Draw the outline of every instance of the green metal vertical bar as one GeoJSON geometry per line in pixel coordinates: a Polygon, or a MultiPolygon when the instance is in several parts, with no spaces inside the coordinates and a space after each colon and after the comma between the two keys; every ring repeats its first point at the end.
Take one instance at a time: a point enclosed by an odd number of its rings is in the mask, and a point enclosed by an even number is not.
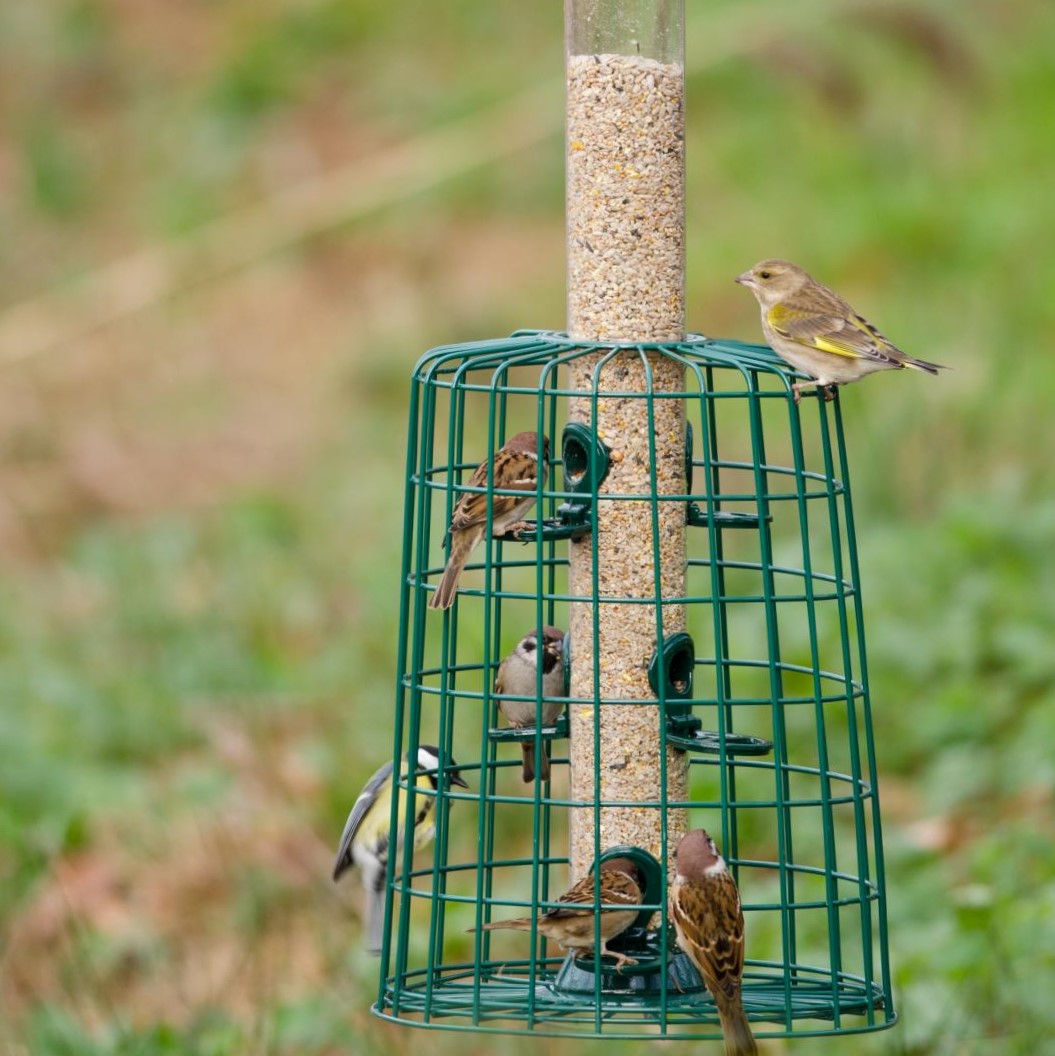
{"type": "MultiPolygon", "coordinates": [[[[559,364],[555,361],[543,372],[542,379],[544,398],[548,400],[548,409],[546,415],[546,433],[551,439],[553,459],[550,469],[551,491],[557,491],[556,478],[559,468],[563,473],[563,459],[557,457],[560,435],[557,429],[558,398],[555,390],[560,388],[559,364]],[[553,386],[546,391],[545,386],[552,375],[553,386]]],[[[548,594],[546,620],[549,625],[555,625],[556,613],[556,603],[552,596],[556,590],[557,568],[556,541],[551,539],[546,542],[546,557],[548,564],[547,590],[548,594]]],[[[540,509],[538,516],[540,520],[555,517],[557,502],[555,498],[549,497],[546,501],[545,515],[540,509]]]]}
{"type": "MultiPolygon", "coordinates": [[[[870,1022],[874,1021],[874,1004],[871,990],[872,970],[870,950],[871,940],[871,911],[867,885],[869,873],[867,850],[867,834],[865,829],[860,758],[856,719],[856,695],[853,680],[853,665],[850,643],[850,633],[845,594],[846,585],[843,571],[842,544],[837,497],[834,488],[829,491],[828,502],[833,544],[833,572],[837,585],[837,599],[843,668],[847,723],[847,731],[852,782],[857,864],[862,936],[862,973],[866,986],[867,1016],[870,1022]]],[[[826,406],[820,401],[820,431],[825,473],[834,483],[835,471],[826,406]]]]}
{"type": "MultiPolygon", "coordinates": [[[[886,890],[877,766],[875,753],[864,629],[862,592],[847,459],[840,401],[836,400],[834,414],[839,463],[839,475],[843,485],[843,506],[851,580],[854,588],[854,607],[859,663],[863,724],[871,791],[871,800],[880,954],[880,963],[886,1020],[891,1021],[894,1015],[889,958],[886,890]]],[[[866,890],[862,885],[862,952],[868,993],[869,1023],[875,1022],[871,990],[873,953],[871,915],[864,900],[866,890]]],[[[848,689],[848,731],[855,788],[861,788],[859,746],[852,682],[848,689]]],[[[866,840],[858,838],[858,867],[863,886],[869,875],[866,840]]],[[[859,828],[864,828],[862,817],[859,828]]],[[[855,795],[855,821],[857,799],[855,795]]]]}
{"type": "MultiPolygon", "coordinates": [[[[647,424],[651,490],[649,496],[652,536],[653,577],[656,627],[656,655],[662,657],[665,638],[663,615],[662,569],[661,562],[657,456],[655,436],[655,399],[652,367],[645,349],[639,349],[644,371],[647,424]]],[[[669,843],[667,825],[667,780],[668,776],[666,727],[667,709],[666,690],[667,678],[663,672],[656,679],[659,714],[660,746],[660,800],[661,806],[660,847],[661,891],[666,892],[669,886],[668,871],[669,843]]],[[[667,1033],[668,998],[667,971],[662,971],[661,976],[659,1025],[662,1033],[667,1033]]],[[[667,913],[660,913],[662,948],[666,949],[667,913]]]]}
{"type": "MultiPolygon", "coordinates": [[[[494,675],[503,655],[501,642],[502,628],[502,596],[504,544],[499,541],[494,544],[499,560],[495,572],[494,591],[485,589],[485,622],[484,641],[492,641],[489,655],[485,650],[483,678],[489,693],[494,684],[494,675]],[[493,625],[490,640],[487,635],[486,617],[493,612],[493,625]]],[[[484,895],[490,901],[494,894],[494,863],[496,859],[496,805],[493,798],[497,795],[498,765],[498,745],[487,736],[482,743],[487,776],[486,829],[483,847],[485,860],[484,895]]],[[[499,447],[498,438],[507,438],[507,410],[506,375],[513,359],[507,357],[503,362],[493,369],[490,381],[489,412],[494,412],[497,392],[498,396],[495,449],[499,447]]],[[[482,711],[486,721],[485,726],[498,725],[498,706],[495,700],[482,704],[482,711]]],[[[490,936],[488,932],[485,936],[486,961],[490,962],[490,936]]],[[[490,554],[490,530],[485,543],[490,554]]],[[[486,732],[481,728],[481,737],[486,732]]]]}
{"type": "MultiPolygon", "coordinates": [[[[722,805],[722,846],[728,850],[726,816],[727,805],[735,796],[735,770],[727,765],[726,742],[727,725],[723,710],[728,697],[721,688],[725,676],[723,659],[728,649],[718,650],[720,639],[718,627],[719,598],[724,591],[715,555],[720,553],[721,537],[712,515],[708,517],[707,533],[712,599],[712,618],[715,622],[715,669],[718,723],[719,727],[719,794],[722,805]]],[[[705,506],[709,516],[719,509],[714,495],[718,468],[712,464],[712,454],[716,440],[708,393],[713,389],[713,376],[709,365],[704,372],[697,360],[670,351],[693,374],[697,382],[700,408],[701,461],[705,469],[705,506]]],[[[661,1021],[665,1033],[669,1026],[669,973],[664,973],[661,994],[662,1007],[661,1021]]],[[[661,915],[662,948],[666,949],[670,941],[668,914],[664,911],[661,915]]],[[[661,722],[661,751],[665,759],[667,748],[667,724],[664,718],[661,722]]],[[[666,848],[663,858],[663,892],[669,891],[666,848]]],[[[688,794],[692,800],[692,759],[689,755],[688,794]]],[[[667,784],[665,774],[662,786],[663,810],[667,811],[667,784]]],[[[686,393],[685,429],[689,428],[689,401],[686,393]]],[[[686,478],[686,494],[693,495],[694,491],[686,478]]],[[[732,864],[734,875],[738,873],[738,864],[732,864]]],[[[686,572],[686,597],[690,594],[686,572]]],[[[685,623],[688,628],[688,610],[685,623]]],[[[686,541],[686,558],[689,549],[686,541]]],[[[698,657],[694,656],[694,668],[698,657]]]]}
{"type": "MultiPolygon", "coordinates": [[[[481,700],[479,716],[480,725],[478,754],[480,764],[477,824],[476,907],[474,941],[473,1006],[472,1012],[473,1022],[480,1023],[482,975],[482,965],[490,960],[491,933],[480,930],[485,917],[485,906],[493,895],[493,873],[495,830],[494,818],[497,774],[497,752],[488,735],[489,727],[496,722],[497,708],[494,701],[481,700]]],[[[491,682],[491,670],[485,666],[483,673],[484,690],[491,682]]]]}
{"type": "MultiPolygon", "coordinates": [[[[600,690],[599,567],[599,481],[591,448],[591,495],[593,515],[591,519],[591,585],[593,609],[592,629],[593,637],[593,693],[594,699],[593,720],[594,800],[593,806],[594,878],[595,913],[594,918],[595,939],[594,1008],[594,1028],[597,1035],[602,1033],[602,1010],[600,960],[597,954],[601,946],[600,921],[600,870],[597,865],[602,851],[600,840],[601,826],[601,788],[600,775],[601,751],[600,718],[603,703],[600,690]]],[[[614,347],[610,352],[600,358],[594,368],[591,398],[591,432],[596,438],[598,429],[600,379],[605,366],[620,352],[614,347]]]]}
{"type": "MultiPolygon", "coordinates": [[[[601,851],[600,839],[601,823],[601,789],[600,774],[601,754],[600,719],[602,703],[600,693],[599,564],[599,484],[595,473],[591,473],[592,482],[591,553],[591,570],[593,657],[593,743],[594,787],[593,820],[594,864],[594,930],[595,934],[594,1011],[594,1032],[600,1034],[602,1030],[601,1001],[601,982],[602,974],[599,953],[601,941],[599,907],[601,900],[599,859],[601,851]]],[[[598,434],[598,393],[602,368],[615,354],[614,348],[611,354],[599,360],[594,370],[591,400],[591,432],[595,438],[598,434]]]]}
{"type": "MultiPolygon", "coordinates": [[[[542,723],[544,670],[542,661],[543,639],[542,628],[546,622],[552,622],[553,600],[548,601],[550,620],[544,620],[545,564],[544,559],[546,551],[539,531],[535,549],[535,629],[538,634],[536,671],[535,752],[536,765],[532,787],[532,851],[531,912],[536,918],[539,914],[540,876],[543,868],[540,862],[540,839],[542,835],[541,803],[543,794],[541,767],[537,764],[542,755],[543,740],[541,734],[542,723]]],[[[552,363],[543,366],[538,383],[539,396],[536,402],[536,423],[538,470],[536,477],[536,521],[541,526],[545,518],[546,506],[543,472],[545,455],[546,417],[546,390],[550,375],[556,369],[552,363]]],[[[527,1019],[529,1026],[534,1027],[536,1015],[536,994],[539,959],[545,956],[546,942],[544,934],[534,933],[532,937],[531,956],[529,966],[527,1019]]],[[[554,569],[550,565],[549,574],[550,593],[552,593],[554,569]]]]}
{"type": "MultiPolygon", "coordinates": [[[[448,426],[446,450],[447,465],[444,526],[451,524],[453,510],[460,497],[455,481],[461,482],[464,459],[465,388],[464,380],[472,361],[463,356],[452,376],[448,390],[448,426]]],[[[427,962],[429,969],[426,977],[424,1022],[429,1022],[438,967],[442,960],[443,944],[442,908],[438,904],[445,889],[445,873],[442,879],[439,872],[440,862],[447,862],[445,844],[442,850],[438,847],[434,851],[432,878],[432,899],[427,962]]],[[[457,692],[457,661],[456,648],[458,637],[459,609],[456,602],[452,608],[443,611],[441,622],[440,681],[440,715],[444,715],[457,692]]],[[[481,769],[480,781],[482,789],[483,773],[481,769]]]]}
{"type": "MultiPolygon", "coordinates": [[[[480,730],[481,789],[478,816],[478,847],[482,853],[494,837],[494,800],[496,785],[497,753],[488,736],[489,726],[497,711],[492,692],[493,681],[491,675],[493,664],[491,636],[491,610],[493,590],[492,572],[494,548],[493,534],[494,472],[494,456],[500,446],[497,437],[496,404],[493,375],[488,406],[486,456],[488,467],[486,482],[486,518],[483,542],[485,549],[483,635],[484,648],[480,730]]],[[[473,981],[473,1022],[478,1025],[481,1020],[481,966],[484,955],[489,960],[490,934],[480,931],[480,919],[483,902],[492,892],[492,857],[477,852],[477,930],[475,934],[475,961],[473,981]]]]}
{"type": "MultiPolygon", "coordinates": [[[[826,910],[828,928],[831,993],[834,1024],[837,1030],[841,1023],[839,1000],[839,975],[842,971],[841,932],[838,903],[838,886],[835,876],[838,866],[825,712],[823,702],[824,691],[820,676],[821,664],[813,575],[804,445],[799,406],[791,402],[788,407],[796,485],[796,504],[798,509],[811,661],[818,758],[820,795],[822,808],[826,910]]],[[[829,504],[834,501],[834,480],[826,458],[827,493],[829,504]]],[[[837,546],[838,530],[837,519],[830,524],[830,537],[837,546]]],[[[845,625],[842,639],[846,641],[845,625]]],[[[823,399],[814,403],[823,404],[823,399]]]]}
{"type": "Polygon", "coordinates": [[[728,761],[725,739],[734,728],[733,697],[726,594],[724,539],[713,518],[721,505],[720,460],[714,397],[714,370],[709,365],[706,372],[707,396],[701,395],[702,432],[706,500],[709,517],[708,536],[711,570],[712,612],[715,646],[717,713],[719,732],[719,780],[722,809],[722,846],[731,859],[734,878],[739,883],[739,848],[736,785],[736,767],[728,761]]]}
{"type": "MultiPolygon", "coordinates": [[[[491,609],[491,599],[489,594],[490,570],[485,572],[484,609],[484,656],[482,660],[482,693],[479,716],[479,731],[480,789],[477,814],[476,927],[474,942],[473,1003],[472,1015],[474,1024],[481,1022],[483,974],[483,967],[490,962],[491,933],[480,930],[485,908],[493,897],[493,865],[495,858],[495,818],[498,768],[497,747],[489,738],[489,728],[497,723],[498,705],[491,695],[493,684],[493,656],[500,648],[500,644],[491,642],[488,629],[491,609]]],[[[488,407],[487,439],[485,457],[493,465],[493,454],[497,450],[494,391],[492,386],[488,407]]],[[[488,473],[488,519],[484,535],[485,563],[490,564],[492,552],[493,473],[488,473]]],[[[464,440],[464,427],[459,436],[464,440]]]]}
{"type": "MultiPolygon", "coordinates": [[[[424,1017],[426,1022],[431,1018],[435,984],[443,962],[447,880],[449,857],[449,803],[447,783],[441,782],[437,793],[436,814],[436,832],[432,863],[429,944],[424,1017]]],[[[453,756],[454,713],[457,685],[457,661],[456,650],[459,613],[455,610],[444,623],[449,633],[444,645],[441,682],[443,688],[439,700],[437,744],[443,747],[445,761],[453,756]]],[[[452,407],[448,422],[454,426],[448,437],[448,461],[447,483],[448,509],[452,508],[455,501],[453,491],[454,465],[464,461],[463,445],[465,413],[465,388],[456,383],[450,390],[452,407]]],[[[459,380],[467,376],[461,368],[456,375],[459,380]]]]}
{"type": "Polygon", "coordinates": [[[725,589],[723,536],[713,515],[721,509],[718,442],[714,402],[714,368],[709,364],[703,370],[696,362],[688,364],[695,373],[699,390],[701,452],[700,459],[703,469],[705,509],[708,515],[707,533],[714,649],[716,708],[719,742],[718,764],[719,798],[721,806],[721,846],[727,856],[735,880],[739,883],[739,872],[736,806],[736,778],[735,759],[727,754],[726,739],[733,728],[732,695],[725,589]]]}
{"type": "MultiPolygon", "coordinates": [[[[414,625],[410,668],[411,676],[408,751],[416,761],[421,717],[421,673],[424,663],[426,606],[422,598],[425,570],[429,557],[431,490],[427,476],[432,462],[433,440],[431,425],[435,417],[435,389],[429,382],[424,386],[423,426],[419,431],[419,451],[418,526],[422,534],[416,558],[417,603],[414,608],[414,625]]],[[[409,892],[412,855],[407,853],[407,838],[411,851],[413,846],[414,797],[408,788],[405,799],[406,807],[403,854],[401,860],[400,883],[401,888],[399,930],[395,978],[393,1012],[398,1015],[399,996],[406,976],[409,953],[410,917],[413,899],[409,892]]],[[[402,755],[401,749],[395,756],[393,786],[398,790],[402,755]]],[[[395,857],[395,825],[390,831],[390,860],[395,857]]]]}
{"type": "MultiPolygon", "coordinates": [[[[442,771],[438,776],[435,798],[435,831],[432,862],[432,891],[430,923],[429,969],[426,998],[426,1014],[430,1013],[435,983],[443,962],[447,880],[449,856],[449,832],[450,790],[442,771]]],[[[444,763],[449,763],[452,753],[455,695],[454,691],[441,695],[436,743],[440,746],[444,763]]]]}
{"type": "MultiPolygon", "coordinates": [[[[493,369],[489,384],[487,438],[487,455],[488,465],[486,498],[487,510],[484,538],[484,582],[483,640],[484,644],[483,669],[483,696],[481,710],[481,774],[487,773],[487,792],[483,799],[480,815],[481,837],[478,845],[484,854],[482,894],[487,900],[493,896],[493,876],[495,825],[494,817],[497,774],[497,749],[488,736],[488,726],[497,720],[497,705],[492,695],[493,684],[492,671],[501,655],[501,595],[503,542],[494,539],[494,492],[496,485],[494,470],[494,457],[503,444],[507,409],[504,382],[511,361],[507,357],[493,369]]],[[[474,1021],[479,1022],[481,983],[480,961],[478,957],[474,979],[474,1021]]],[[[488,935],[484,942],[489,952],[490,944],[488,935]]]]}
{"type": "MultiPolygon", "coordinates": [[[[445,943],[446,898],[449,867],[449,814],[451,807],[450,795],[454,795],[445,779],[438,786],[436,807],[436,830],[431,878],[432,890],[428,962],[429,970],[426,985],[426,1016],[430,1016],[436,980],[442,966],[445,943]]],[[[437,742],[447,763],[453,756],[453,740],[457,691],[457,656],[445,651],[443,663],[448,666],[441,677],[444,689],[439,698],[439,713],[437,742]]],[[[464,412],[464,389],[455,386],[450,393],[456,404],[450,420],[455,423],[454,458],[459,465],[463,460],[464,412]]],[[[459,613],[450,613],[450,648],[456,647],[459,613]]],[[[450,462],[448,470],[448,494],[454,502],[451,488],[454,462],[450,462]]]]}
{"type": "Polygon", "coordinates": [[[754,478],[759,513],[760,553],[764,607],[766,616],[768,658],[773,728],[773,764],[777,817],[778,849],[782,912],[782,937],[784,945],[784,965],[785,1027],[789,1032],[793,1030],[792,1003],[792,966],[797,960],[796,924],[791,906],[795,899],[794,873],[788,869],[788,863],[793,862],[793,844],[790,809],[787,802],[790,796],[787,766],[789,762],[783,707],[783,688],[773,569],[774,561],[769,516],[769,497],[765,447],[756,374],[752,371],[748,393],[750,415],[754,478]]]}
{"type": "MultiPolygon", "coordinates": [[[[539,915],[540,867],[539,856],[541,773],[541,724],[544,669],[543,664],[543,596],[544,548],[540,531],[536,533],[535,558],[535,573],[536,577],[534,626],[537,636],[535,682],[535,769],[532,787],[531,913],[536,919],[539,915]]],[[[543,464],[545,456],[545,407],[544,382],[540,377],[539,396],[536,402],[537,469],[535,510],[537,523],[540,527],[544,519],[544,503],[543,464]]],[[[545,944],[545,937],[536,930],[532,935],[528,969],[527,1018],[528,1026],[534,1028],[536,1016],[536,994],[538,963],[545,944]]]]}
{"type": "MultiPolygon", "coordinates": [[[[539,915],[539,862],[538,857],[539,791],[540,775],[537,765],[533,787],[532,830],[531,899],[530,916],[536,922],[539,915]]],[[[526,1012],[528,1025],[533,1028],[535,1021],[535,994],[538,956],[544,938],[539,934],[537,924],[532,927],[530,936],[529,981],[526,1012]]],[[[542,470],[544,455],[543,400],[537,396],[536,401],[537,472],[536,477],[536,519],[541,524],[543,508],[542,493],[543,489],[542,470]]],[[[543,674],[541,659],[542,644],[540,614],[536,611],[535,628],[539,631],[538,660],[536,667],[536,697],[541,697],[541,681],[543,674]]],[[[495,610],[496,640],[501,617],[501,579],[502,569],[500,564],[498,570],[497,605],[495,610]]],[[[500,405],[499,435],[506,437],[506,395],[502,390],[500,405]]],[[[492,403],[494,399],[495,382],[501,381],[504,386],[508,363],[496,372],[492,385],[492,403]]],[[[537,578],[541,578],[541,562],[542,548],[540,539],[535,546],[537,578]]],[[[536,761],[539,757],[539,728],[540,706],[536,701],[536,761]]],[[[536,610],[541,606],[541,581],[536,585],[536,610]]],[[[517,627],[514,637],[518,641],[522,634],[522,629],[517,627]]],[[[499,554],[504,554],[504,544],[498,543],[499,554]]],[[[496,644],[496,656],[501,656],[501,649],[496,644]]]]}
{"type": "MultiPolygon", "coordinates": [[[[551,596],[548,605],[547,623],[553,625],[556,619],[556,604],[552,596],[556,593],[557,559],[556,541],[552,539],[547,542],[546,556],[549,562],[548,592],[551,596]]],[[[543,808],[540,855],[547,864],[552,858],[552,809],[550,803],[552,792],[548,786],[543,808]]],[[[551,390],[548,413],[548,431],[555,455],[559,443],[557,425],[558,399],[556,393],[551,390]]],[[[550,895],[549,864],[541,868],[540,899],[549,901],[550,895]]],[[[560,388],[560,360],[551,360],[554,389],[560,388]]],[[[549,952],[548,940],[543,935],[538,954],[544,960],[549,952]]],[[[546,515],[551,517],[555,515],[556,499],[547,499],[546,515]]],[[[550,471],[555,477],[557,471],[556,458],[550,471]]],[[[553,746],[552,741],[549,746],[552,762],[553,746]]],[[[544,517],[540,510],[538,516],[541,521],[544,517]]],[[[561,457],[561,469],[563,472],[563,457],[561,457]]],[[[544,373],[543,378],[548,378],[550,374],[544,373]]]]}
{"type": "MultiPolygon", "coordinates": [[[[441,874],[441,862],[445,862],[445,832],[441,834],[437,815],[437,842],[433,849],[433,858],[427,955],[427,970],[422,1021],[428,1023],[432,1016],[432,1006],[438,965],[442,960],[442,938],[443,894],[445,887],[445,869],[441,874]],[[442,834],[444,842],[439,841],[442,834]]],[[[449,391],[450,409],[448,421],[445,524],[449,525],[456,500],[454,483],[455,467],[462,462],[461,438],[463,434],[465,390],[460,383],[465,371],[464,363],[456,373],[449,391]]],[[[445,732],[444,723],[456,685],[457,606],[452,610],[444,610],[442,623],[440,689],[437,743],[442,745],[445,732]]]]}
{"type": "MultiPolygon", "coordinates": [[[[413,522],[409,521],[404,525],[401,567],[396,692],[393,739],[393,760],[399,760],[402,752],[404,705],[406,692],[404,682],[406,670],[407,632],[410,607],[415,603],[420,607],[422,596],[419,580],[412,593],[409,581],[414,539],[413,522]]],[[[416,375],[412,378],[409,403],[404,496],[404,510],[409,511],[413,508],[416,488],[424,492],[424,486],[418,484],[418,469],[415,463],[418,423],[419,387],[416,375]]],[[[395,855],[390,854],[386,864],[384,922],[379,970],[378,1009],[384,1009],[391,952],[391,932],[395,855]]],[[[393,835],[398,826],[398,796],[392,795],[388,832],[393,835]]],[[[390,836],[390,846],[394,843],[390,836]]]]}

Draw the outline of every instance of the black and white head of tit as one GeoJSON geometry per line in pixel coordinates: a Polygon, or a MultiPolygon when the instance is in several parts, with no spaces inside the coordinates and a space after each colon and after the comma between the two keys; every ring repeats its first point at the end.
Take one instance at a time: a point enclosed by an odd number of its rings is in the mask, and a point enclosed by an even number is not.
{"type": "MultiPolygon", "coordinates": [[[[383,918],[383,892],[389,855],[393,764],[387,762],[371,777],[355,802],[345,825],[339,845],[333,875],[335,882],[354,865],[358,867],[366,897],[365,918],[369,951],[380,951],[383,918]]],[[[435,794],[439,787],[439,749],[432,745],[419,745],[415,758],[408,751],[406,761],[415,764],[415,787],[421,789],[423,794],[416,798],[413,822],[413,844],[416,849],[425,846],[434,836],[435,794]]],[[[397,810],[397,830],[395,841],[398,856],[403,845],[405,807],[400,789],[397,810]]],[[[444,772],[449,784],[468,788],[453,757],[449,757],[444,772]]]]}

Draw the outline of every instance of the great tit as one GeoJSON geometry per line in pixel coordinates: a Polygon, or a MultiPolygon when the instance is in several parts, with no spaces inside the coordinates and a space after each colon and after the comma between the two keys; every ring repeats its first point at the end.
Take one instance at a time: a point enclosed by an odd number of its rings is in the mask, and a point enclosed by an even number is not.
{"type": "MultiPolygon", "coordinates": [[[[393,763],[381,767],[369,780],[353,806],[342,833],[333,873],[334,882],[354,865],[358,866],[365,893],[365,919],[368,951],[375,953],[380,952],[383,922],[383,896],[389,852],[393,763]]],[[[417,750],[414,785],[422,794],[417,798],[414,822],[414,849],[421,848],[433,838],[435,831],[435,804],[439,778],[439,749],[431,745],[420,745],[417,750]]],[[[405,806],[400,788],[395,839],[398,854],[403,845],[405,806]]],[[[449,757],[444,771],[450,784],[468,788],[453,757],[449,757]]],[[[411,753],[407,752],[407,762],[411,762],[411,753]]]]}

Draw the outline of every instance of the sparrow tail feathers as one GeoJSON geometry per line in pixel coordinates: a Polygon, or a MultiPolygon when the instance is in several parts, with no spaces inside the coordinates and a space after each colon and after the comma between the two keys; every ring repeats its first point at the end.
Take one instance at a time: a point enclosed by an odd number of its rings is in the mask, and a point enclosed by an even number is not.
{"type": "Polygon", "coordinates": [[[483,925],[481,929],[486,931],[506,929],[519,930],[531,930],[534,923],[533,918],[526,917],[524,918],[516,918],[509,920],[492,922],[483,925]]]}
{"type": "MultiPolygon", "coordinates": [[[[535,776],[535,770],[536,756],[534,743],[524,742],[522,746],[523,761],[522,774],[524,783],[533,783],[535,776]]],[[[546,743],[543,741],[538,758],[539,779],[543,782],[549,780],[550,774],[549,758],[546,743]]]]}
{"type": "Polygon", "coordinates": [[[758,1048],[742,1006],[738,1001],[717,1007],[724,1039],[726,1056],[757,1056],[758,1048]]]}
{"type": "Polygon", "coordinates": [[[460,576],[468,560],[480,537],[476,533],[458,532],[452,533],[450,555],[442,577],[437,589],[429,603],[431,609],[449,609],[453,603],[460,576]]]}

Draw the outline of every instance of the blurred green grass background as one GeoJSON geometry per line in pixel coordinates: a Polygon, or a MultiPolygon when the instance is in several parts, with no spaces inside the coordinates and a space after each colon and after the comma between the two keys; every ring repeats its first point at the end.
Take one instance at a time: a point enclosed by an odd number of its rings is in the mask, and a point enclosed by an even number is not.
{"type": "MultiPolygon", "coordinates": [[[[0,735],[0,1045],[10,1054],[321,1053],[571,1052],[573,1043],[440,1035],[392,1029],[370,1018],[374,963],[358,951],[358,890],[329,884],[330,856],[350,802],[389,751],[407,379],[414,358],[429,345],[563,323],[560,5],[478,0],[393,4],[378,0],[44,0],[0,6],[0,735]],[[524,118],[523,149],[495,146],[480,130],[496,126],[514,144],[522,128],[501,120],[510,99],[541,84],[554,90],[524,118]]],[[[710,334],[757,339],[756,305],[729,280],[761,256],[788,255],[840,289],[908,351],[955,367],[941,378],[881,377],[843,392],[856,496],[884,808],[893,961],[902,1025],[875,1038],[772,1044],[765,1051],[954,1054],[1055,1053],[1055,763],[1055,505],[1053,481],[1055,154],[1055,8],[1045,0],[688,1],[689,325],[710,334]]]]}

